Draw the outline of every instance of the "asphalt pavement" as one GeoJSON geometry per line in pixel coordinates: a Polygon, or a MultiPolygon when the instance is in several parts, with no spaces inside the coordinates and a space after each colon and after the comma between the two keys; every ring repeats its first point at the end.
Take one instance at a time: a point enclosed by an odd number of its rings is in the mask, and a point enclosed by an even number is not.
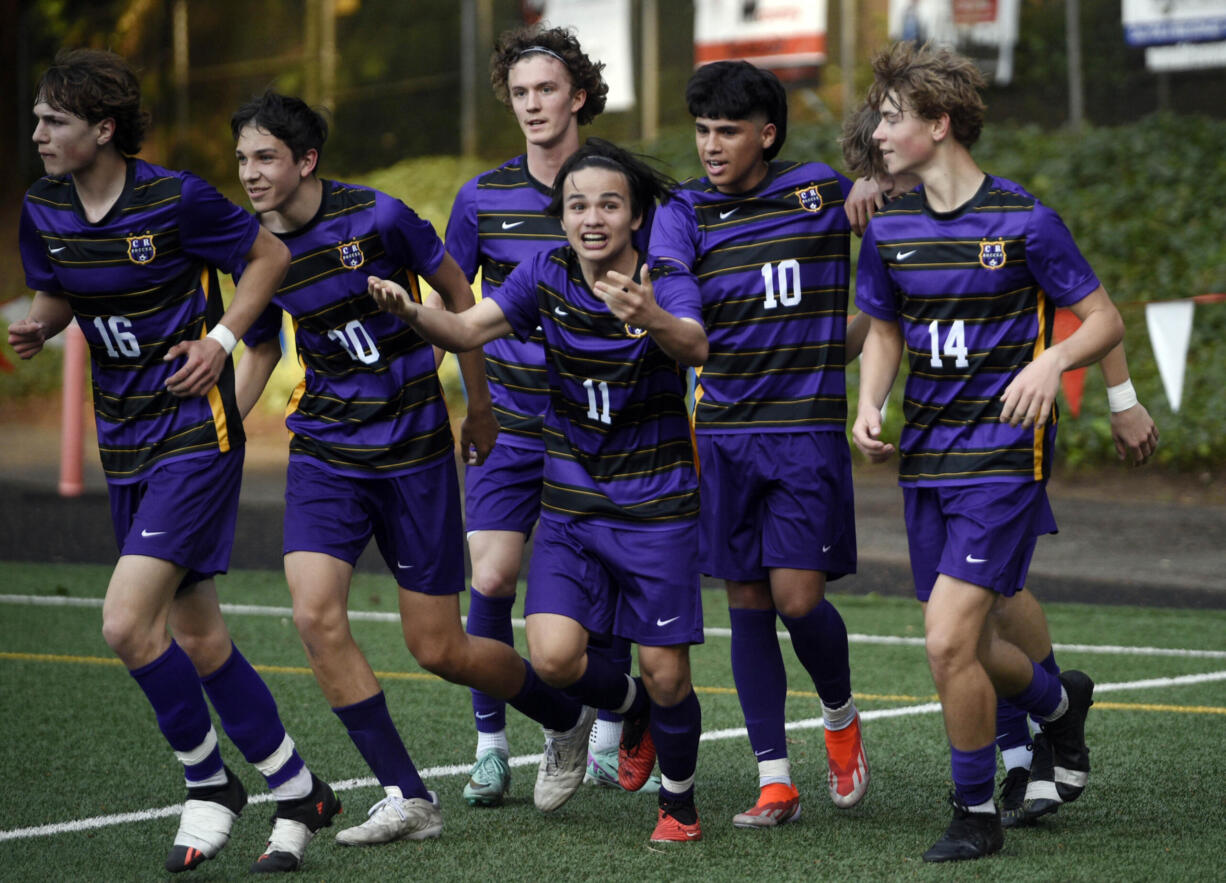
{"type": "MultiPolygon", "coordinates": [[[[1049,493],[1061,532],[1039,539],[1027,584],[1042,600],[1226,609],[1226,494],[1209,477],[1171,477],[1120,467],[1090,476],[1073,474],[1061,477],[1059,465],[1049,493]],[[1188,482],[1196,486],[1197,493],[1179,493],[1188,482]]],[[[7,418],[0,426],[0,561],[112,563],[116,555],[105,488],[93,442],[87,438],[84,456],[84,491],[77,497],[59,495],[59,437],[53,420],[40,420],[35,426],[7,418]]],[[[909,596],[912,592],[900,493],[890,466],[858,466],[855,478],[859,571],[832,584],[831,592],[909,596]]],[[[232,568],[279,569],[286,434],[275,426],[258,430],[249,443],[232,568]]],[[[381,572],[384,568],[372,544],[359,563],[359,570],[381,572]]]]}

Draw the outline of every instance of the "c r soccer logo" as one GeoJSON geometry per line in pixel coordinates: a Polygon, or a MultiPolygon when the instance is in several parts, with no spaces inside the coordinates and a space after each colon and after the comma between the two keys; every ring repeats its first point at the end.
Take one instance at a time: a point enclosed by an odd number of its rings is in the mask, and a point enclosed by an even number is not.
{"type": "Polygon", "coordinates": [[[985,268],[991,270],[999,269],[1005,265],[1006,257],[1003,239],[992,241],[981,239],[979,253],[979,262],[985,268]]]}
{"type": "Polygon", "coordinates": [[[798,199],[800,206],[807,211],[816,213],[820,211],[823,205],[822,198],[818,189],[812,186],[806,188],[798,189],[795,193],[798,199]]]}
{"type": "Polygon", "coordinates": [[[358,241],[355,240],[348,243],[344,243],[338,246],[338,248],[342,265],[351,269],[356,269],[362,266],[365,261],[365,256],[358,241]]]}
{"type": "Polygon", "coordinates": [[[156,248],[153,235],[139,235],[127,237],[128,248],[127,254],[130,261],[139,265],[143,265],[152,261],[156,255],[156,248]]]}

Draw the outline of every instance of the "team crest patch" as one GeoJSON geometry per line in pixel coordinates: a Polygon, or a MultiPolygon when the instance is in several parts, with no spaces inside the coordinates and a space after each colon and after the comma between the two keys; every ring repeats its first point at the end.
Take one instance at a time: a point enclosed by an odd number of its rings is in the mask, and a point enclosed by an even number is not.
{"type": "Polygon", "coordinates": [[[646,335],[647,331],[644,329],[636,326],[632,326],[627,323],[624,326],[625,331],[628,336],[632,338],[640,338],[646,335]]]}
{"type": "Polygon", "coordinates": [[[127,237],[128,247],[128,256],[131,262],[142,266],[150,262],[156,257],[156,248],[152,234],[127,237]]]}
{"type": "Polygon", "coordinates": [[[338,246],[341,262],[346,268],[355,269],[361,267],[365,261],[365,256],[358,241],[355,240],[348,243],[344,243],[338,246]]]}
{"type": "Polygon", "coordinates": [[[822,209],[822,197],[817,187],[809,187],[796,190],[796,195],[802,208],[807,211],[816,213],[822,209]]]}
{"type": "Polygon", "coordinates": [[[983,267],[994,271],[1004,266],[1006,262],[1006,257],[1003,239],[993,241],[985,240],[980,241],[979,261],[983,267]]]}

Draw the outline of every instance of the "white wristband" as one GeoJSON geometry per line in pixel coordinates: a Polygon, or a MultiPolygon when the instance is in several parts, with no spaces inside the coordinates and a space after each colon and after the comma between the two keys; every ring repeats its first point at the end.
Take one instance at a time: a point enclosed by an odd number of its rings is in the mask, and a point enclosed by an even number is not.
{"type": "Polygon", "coordinates": [[[1138,398],[1132,383],[1130,379],[1120,384],[1107,388],[1108,403],[1111,413],[1118,413],[1129,409],[1138,403],[1138,398]]]}
{"type": "Polygon", "coordinates": [[[231,355],[237,344],[237,339],[233,333],[225,326],[219,323],[208,333],[207,337],[214,340],[220,344],[227,355],[231,355]]]}

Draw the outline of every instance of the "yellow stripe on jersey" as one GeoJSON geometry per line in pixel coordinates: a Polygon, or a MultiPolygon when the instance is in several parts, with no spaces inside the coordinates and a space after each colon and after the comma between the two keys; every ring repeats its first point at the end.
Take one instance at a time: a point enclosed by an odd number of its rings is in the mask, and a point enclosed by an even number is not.
{"type": "MultiPolygon", "coordinates": [[[[216,382],[208,391],[207,396],[218,441],[218,450],[222,453],[230,452],[231,447],[225,406],[219,386],[216,382]]],[[[201,269],[200,278],[200,287],[205,296],[206,304],[217,294],[210,289],[211,275],[207,267],[201,269]]],[[[207,330],[202,324],[201,339],[205,339],[207,335],[207,330]]]]}
{"type": "MultiPolygon", "coordinates": [[[[1037,359],[1046,350],[1047,327],[1049,320],[1049,302],[1043,290],[1038,288],[1036,295],[1037,305],[1037,331],[1032,361],[1037,359]]],[[[1044,471],[1044,462],[1043,457],[1045,433],[1044,427],[1035,424],[1033,442],[1034,450],[1034,479],[1042,482],[1044,471]]],[[[1053,401],[1053,414],[1056,405],[1053,401]]]]}

